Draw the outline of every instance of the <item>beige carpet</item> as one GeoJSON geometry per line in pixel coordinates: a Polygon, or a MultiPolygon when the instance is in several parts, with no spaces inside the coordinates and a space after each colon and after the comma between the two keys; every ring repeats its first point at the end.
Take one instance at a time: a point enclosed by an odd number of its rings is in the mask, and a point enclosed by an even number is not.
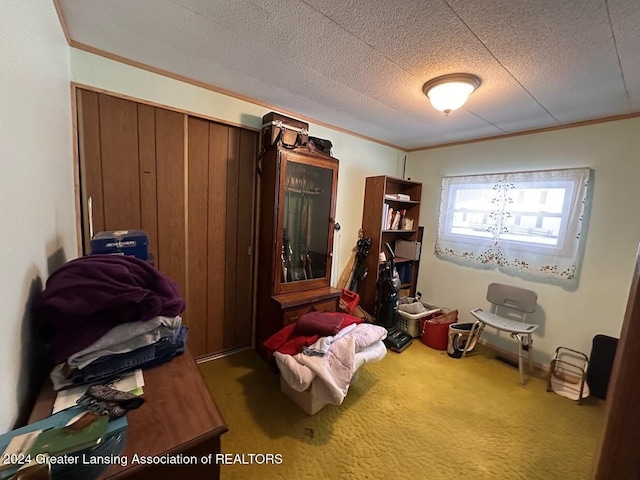
{"type": "Polygon", "coordinates": [[[518,385],[518,370],[494,358],[489,350],[480,350],[469,358],[456,360],[415,340],[413,345],[401,354],[390,352],[382,362],[365,365],[342,406],[327,406],[314,416],[308,416],[279,391],[279,379],[253,351],[247,351],[199,365],[212,394],[230,429],[222,438],[222,452],[237,454],[282,454],[281,465],[222,465],[222,479],[430,479],[589,479],[604,419],[604,402],[588,399],[583,406],[545,390],[545,380],[533,378],[525,388],[518,385]]]}

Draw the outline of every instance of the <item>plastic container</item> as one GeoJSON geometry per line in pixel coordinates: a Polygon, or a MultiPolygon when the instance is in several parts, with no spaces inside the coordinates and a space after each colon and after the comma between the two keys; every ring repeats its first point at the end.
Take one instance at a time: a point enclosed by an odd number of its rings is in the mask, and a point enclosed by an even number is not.
{"type": "MultiPolygon", "coordinates": [[[[309,415],[313,415],[330,403],[326,397],[326,393],[323,394],[323,383],[320,381],[313,381],[310,387],[303,391],[298,391],[291,387],[285,380],[283,375],[280,375],[280,382],[281,392],[299,406],[303,411],[309,415]]],[[[350,385],[352,385],[359,379],[359,369],[351,377],[350,385]]]]}
{"type": "Polygon", "coordinates": [[[358,304],[359,302],[359,294],[343,288],[340,300],[342,302],[346,305],[348,310],[347,313],[351,314],[358,304]]]}
{"type": "MultiPolygon", "coordinates": [[[[422,336],[422,326],[421,319],[430,318],[441,311],[441,307],[436,307],[422,302],[427,311],[424,312],[413,314],[400,310],[398,310],[398,328],[405,331],[415,338],[422,336]]],[[[407,297],[411,299],[413,297],[407,297]]]]}

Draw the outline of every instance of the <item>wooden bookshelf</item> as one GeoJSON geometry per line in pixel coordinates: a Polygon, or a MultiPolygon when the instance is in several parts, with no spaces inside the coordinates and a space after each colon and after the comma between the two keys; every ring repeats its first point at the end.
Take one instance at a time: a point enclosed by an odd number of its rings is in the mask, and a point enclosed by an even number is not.
{"type": "MultiPolygon", "coordinates": [[[[388,259],[389,253],[384,244],[388,242],[395,251],[396,240],[421,241],[422,234],[419,224],[420,205],[422,192],[422,184],[418,182],[387,176],[366,177],[362,228],[364,236],[372,238],[372,245],[366,263],[368,270],[368,274],[359,286],[360,304],[369,313],[374,315],[375,300],[380,261],[378,256],[383,251],[388,259]],[[384,207],[385,203],[395,211],[406,210],[405,217],[413,219],[413,228],[408,230],[402,229],[389,229],[383,216],[384,207]],[[404,194],[409,196],[409,200],[390,199],[386,195],[404,194]]],[[[401,289],[408,289],[411,295],[415,295],[419,261],[403,258],[396,258],[396,264],[406,264],[406,268],[411,268],[410,281],[402,284],[401,289]]]]}

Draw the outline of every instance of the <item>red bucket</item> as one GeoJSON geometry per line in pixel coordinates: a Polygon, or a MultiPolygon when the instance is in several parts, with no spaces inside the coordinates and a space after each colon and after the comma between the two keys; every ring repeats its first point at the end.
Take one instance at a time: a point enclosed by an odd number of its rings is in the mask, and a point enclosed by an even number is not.
{"type": "Polygon", "coordinates": [[[458,310],[454,310],[444,313],[437,313],[431,318],[419,320],[421,321],[422,334],[421,339],[424,344],[431,348],[438,350],[447,350],[448,340],[449,325],[457,322],[458,310]]]}

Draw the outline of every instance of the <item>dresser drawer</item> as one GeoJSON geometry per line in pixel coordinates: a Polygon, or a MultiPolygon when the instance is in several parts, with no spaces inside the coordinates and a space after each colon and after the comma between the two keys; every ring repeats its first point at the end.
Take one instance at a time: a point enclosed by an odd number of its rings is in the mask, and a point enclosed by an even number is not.
{"type": "Polygon", "coordinates": [[[301,315],[314,311],[323,312],[332,312],[336,311],[339,298],[337,297],[332,299],[307,304],[303,306],[291,308],[283,310],[283,326],[296,322],[301,315]]]}

